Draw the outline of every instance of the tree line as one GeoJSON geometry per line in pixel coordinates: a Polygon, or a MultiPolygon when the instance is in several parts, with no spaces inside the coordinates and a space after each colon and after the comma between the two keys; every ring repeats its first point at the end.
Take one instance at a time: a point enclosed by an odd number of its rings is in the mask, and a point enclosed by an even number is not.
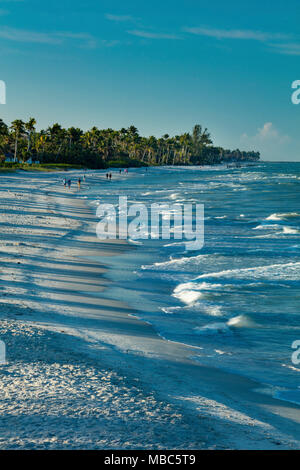
{"type": "Polygon", "coordinates": [[[189,165],[216,164],[224,162],[259,161],[260,156],[259,152],[234,150],[233,151],[214,146],[209,131],[200,125],[195,125],[191,133],[184,133],[180,135],[170,136],[166,134],[159,138],[153,136],[144,137],[139,134],[138,130],[134,125],[118,130],[93,127],[85,132],[79,128],[71,127],[67,129],[56,123],[44,130],[37,131],[35,118],[31,118],[26,122],[20,119],[14,120],[9,126],[0,119],[0,162],[3,162],[9,158],[15,162],[38,161],[42,163],[83,165],[90,168],[104,168],[110,166],[177,165],[189,165]]]}

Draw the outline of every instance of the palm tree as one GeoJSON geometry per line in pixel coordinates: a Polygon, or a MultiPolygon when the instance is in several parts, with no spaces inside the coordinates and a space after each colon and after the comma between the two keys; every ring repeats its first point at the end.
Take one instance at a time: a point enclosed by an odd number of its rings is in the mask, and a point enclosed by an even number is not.
{"type": "Polygon", "coordinates": [[[28,139],[27,148],[27,152],[30,152],[31,146],[31,139],[32,135],[35,130],[36,120],[33,118],[29,118],[28,122],[26,122],[24,126],[26,131],[27,131],[27,141],[28,139]]]}
{"type": "Polygon", "coordinates": [[[72,127],[71,127],[67,129],[67,137],[69,141],[69,148],[71,148],[73,144],[79,142],[83,134],[82,130],[78,128],[72,127]]]}
{"type": "Polygon", "coordinates": [[[0,134],[1,136],[6,135],[8,135],[8,127],[1,118],[0,120],[0,134]]]}
{"type": "Polygon", "coordinates": [[[210,139],[210,135],[207,129],[202,130],[202,126],[198,124],[194,126],[193,131],[192,137],[193,145],[193,153],[196,157],[200,155],[203,148],[204,147],[212,144],[212,140],[210,139]]]}
{"type": "Polygon", "coordinates": [[[14,151],[14,160],[16,163],[17,159],[18,145],[19,137],[25,132],[24,123],[21,119],[16,119],[18,120],[14,120],[11,124],[11,129],[12,129],[15,140],[14,151]]]}
{"type": "Polygon", "coordinates": [[[6,153],[9,142],[9,137],[8,126],[4,123],[2,119],[0,119],[0,142],[1,156],[1,160],[4,161],[5,159],[5,153],[6,153]]]}
{"type": "Polygon", "coordinates": [[[48,138],[49,140],[49,135],[47,131],[43,130],[41,130],[41,132],[36,136],[35,143],[35,147],[37,154],[40,154],[40,150],[41,148],[42,159],[44,156],[45,152],[45,148],[48,138]]]}
{"type": "Polygon", "coordinates": [[[56,154],[55,160],[57,160],[59,156],[63,146],[66,141],[67,135],[67,131],[63,128],[57,122],[50,127],[47,130],[50,136],[51,142],[53,147],[52,152],[56,154]]]}

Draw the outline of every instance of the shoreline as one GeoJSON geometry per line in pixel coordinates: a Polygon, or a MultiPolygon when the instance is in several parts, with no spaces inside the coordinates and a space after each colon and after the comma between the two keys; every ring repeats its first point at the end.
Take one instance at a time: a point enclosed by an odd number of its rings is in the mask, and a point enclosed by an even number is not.
{"type": "Polygon", "coordinates": [[[201,365],[192,360],[193,348],[164,340],[158,336],[152,326],[133,316],[133,309],[123,303],[103,298],[98,294],[112,284],[104,277],[109,267],[109,258],[129,249],[127,243],[115,242],[103,243],[96,239],[93,228],[95,216],[85,202],[61,187],[54,186],[55,174],[29,174],[8,176],[1,188],[2,217],[1,224],[5,230],[1,232],[1,285],[2,289],[0,339],[8,338],[7,344],[16,345],[7,349],[8,363],[0,371],[6,371],[0,392],[0,448],[162,448],[214,448],[267,449],[298,448],[297,433],[299,407],[256,391],[260,384],[245,378],[201,365]],[[54,400],[59,404],[59,408],[68,423],[71,415],[82,431],[71,443],[68,439],[73,431],[73,426],[59,425],[53,419],[54,408],[50,406],[50,417],[48,407],[54,400]],[[35,406],[41,406],[44,440],[36,442],[36,418],[30,396],[37,392],[35,406]],[[3,437],[10,420],[14,418],[21,423],[12,437],[3,437]],[[16,376],[23,387],[21,399],[11,397],[17,395],[16,376]],[[96,410],[88,429],[86,420],[90,409],[96,410]],[[85,258],[94,256],[105,258],[103,264],[85,258]],[[65,365],[66,370],[54,367],[57,359],[65,365]],[[36,390],[35,383],[43,382],[42,392],[36,390]],[[7,189],[13,180],[18,187],[13,190],[7,189]],[[9,413],[7,407],[11,401],[16,402],[9,413]],[[118,442],[112,438],[117,432],[121,436],[118,442]],[[76,408],[67,398],[69,393],[73,398],[76,408]],[[22,350],[22,337],[28,349],[22,350]],[[22,236],[22,242],[16,242],[17,236],[22,236]],[[22,351],[26,358],[22,363],[22,351]],[[49,387],[52,394],[46,395],[49,387]],[[84,437],[89,432],[89,441],[84,437]]]}

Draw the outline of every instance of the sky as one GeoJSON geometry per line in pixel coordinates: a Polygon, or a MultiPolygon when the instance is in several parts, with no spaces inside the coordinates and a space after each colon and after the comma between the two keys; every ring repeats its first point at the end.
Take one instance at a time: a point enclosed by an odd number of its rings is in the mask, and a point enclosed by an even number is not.
{"type": "Polygon", "coordinates": [[[210,2],[199,0],[151,0],[151,2],[111,0],[52,0],[48,3],[37,0],[0,0],[0,79],[6,83],[6,104],[0,104],[0,116],[7,124],[17,118],[26,120],[33,115],[37,120],[39,130],[59,121],[64,127],[80,127],[85,130],[93,126],[118,129],[134,124],[142,135],[173,135],[190,131],[196,122],[208,128],[215,144],[226,148],[261,151],[262,160],[300,161],[300,106],[292,103],[292,83],[300,78],[300,0],[257,1],[217,0],[210,2]]]}

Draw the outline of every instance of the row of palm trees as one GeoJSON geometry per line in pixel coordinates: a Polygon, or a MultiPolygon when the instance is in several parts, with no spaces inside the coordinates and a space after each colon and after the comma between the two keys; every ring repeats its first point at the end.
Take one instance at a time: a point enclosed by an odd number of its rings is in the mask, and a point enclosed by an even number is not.
{"type": "Polygon", "coordinates": [[[223,161],[259,160],[259,152],[242,152],[238,150],[232,152],[212,145],[212,141],[208,130],[199,125],[195,125],[191,134],[185,133],[171,137],[165,133],[161,138],[140,136],[137,127],[132,126],[118,130],[92,128],[85,132],[78,128],[72,127],[65,129],[60,124],[56,123],[44,130],[37,131],[35,118],[31,118],[26,122],[20,119],[14,120],[9,127],[0,118],[0,159],[4,160],[7,155],[12,155],[15,162],[20,161],[25,162],[30,159],[46,163],[66,163],[81,164],[97,168],[102,168],[113,162],[127,165],[131,164],[150,165],[182,165],[212,163],[223,161]]]}

